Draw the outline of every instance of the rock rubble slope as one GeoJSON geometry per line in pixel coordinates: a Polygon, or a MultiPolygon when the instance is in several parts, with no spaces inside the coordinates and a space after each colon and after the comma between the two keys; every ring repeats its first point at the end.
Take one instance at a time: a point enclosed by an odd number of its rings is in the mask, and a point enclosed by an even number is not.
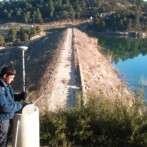
{"type": "Polygon", "coordinates": [[[126,86],[125,83],[118,78],[118,72],[112,66],[110,61],[103,55],[100,53],[101,48],[98,44],[97,39],[89,37],[88,35],[84,33],[77,29],[73,29],[68,28],[66,32],[66,35],[62,47],[57,67],[55,72],[53,86],[52,91],[50,94],[48,102],[48,110],[54,111],[55,110],[59,108],[70,108],[75,106],[76,104],[76,96],[77,90],[78,92],[81,86],[83,88],[82,89],[86,96],[84,100],[86,101],[91,97],[97,97],[101,94],[106,95],[104,96],[113,99],[117,98],[116,97],[120,99],[124,102],[128,102],[128,100],[130,100],[131,95],[126,86]],[[75,79],[76,75],[75,74],[74,55],[75,51],[77,52],[78,56],[78,61],[80,73],[81,84],[82,84],[80,87],[76,84],[75,79]]]}
{"type": "Polygon", "coordinates": [[[122,101],[128,101],[126,100],[130,99],[131,94],[130,93],[126,87],[125,83],[118,78],[118,71],[112,67],[111,61],[110,61],[100,52],[101,48],[98,44],[98,40],[96,38],[92,38],[90,37],[86,34],[82,32],[77,29],[75,29],[75,43],[78,50],[79,61],[81,65],[82,73],[84,81],[85,89],[87,97],[90,96],[90,97],[95,96],[97,97],[103,92],[104,95],[109,98],[114,99],[117,97],[120,99],[124,100],[122,101]]]}

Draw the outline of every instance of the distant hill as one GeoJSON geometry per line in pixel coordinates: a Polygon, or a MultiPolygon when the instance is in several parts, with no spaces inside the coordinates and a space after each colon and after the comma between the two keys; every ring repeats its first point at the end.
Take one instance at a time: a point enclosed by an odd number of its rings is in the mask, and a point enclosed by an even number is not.
{"type": "Polygon", "coordinates": [[[147,3],[142,0],[73,0],[39,0],[41,1],[33,0],[11,0],[7,1],[4,1],[0,2],[0,21],[1,23],[6,22],[16,22],[36,24],[36,23],[41,24],[45,22],[55,21],[62,20],[68,20],[87,19],[94,18],[94,23],[99,29],[103,30],[119,30],[123,31],[130,30],[130,31],[135,30],[139,31],[139,26],[145,30],[146,30],[147,3]],[[102,14],[107,14],[110,16],[109,14],[114,14],[109,17],[105,17],[99,18],[102,14]]]}
{"type": "Polygon", "coordinates": [[[136,9],[140,4],[143,12],[146,8],[146,4],[141,0],[135,1],[137,0],[81,0],[74,0],[76,1],[70,0],[39,0],[41,1],[33,0],[10,0],[8,1],[2,1],[0,4],[0,20],[3,21],[13,21],[29,23],[41,23],[49,21],[54,21],[64,19],[83,19],[91,17],[89,16],[93,16],[97,13],[101,13],[121,10],[125,10],[136,9]]]}

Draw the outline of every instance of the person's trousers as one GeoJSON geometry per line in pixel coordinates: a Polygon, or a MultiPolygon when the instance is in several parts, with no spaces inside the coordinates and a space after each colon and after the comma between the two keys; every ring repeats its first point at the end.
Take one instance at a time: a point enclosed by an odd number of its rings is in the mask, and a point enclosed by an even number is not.
{"type": "Polygon", "coordinates": [[[10,120],[0,120],[0,147],[6,147],[7,145],[7,139],[10,125],[10,120]]]}

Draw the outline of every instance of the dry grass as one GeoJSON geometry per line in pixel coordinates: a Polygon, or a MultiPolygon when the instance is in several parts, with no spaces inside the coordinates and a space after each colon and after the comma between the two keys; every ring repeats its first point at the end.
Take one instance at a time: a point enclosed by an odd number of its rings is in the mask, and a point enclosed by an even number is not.
{"type": "Polygon", "coordinates": [[[105,96],[111,98],[111,99],[115,99],[115,97],[119,97],[121,99],[123,93],[123,99],[127,99],[131,96],[130,93],[126,87],[125,83],[118,79],[118,72],[112,66],[110,61],[104,56],[100,53],[101,46],[98,46],[97,39],[88,37],[86,34],[78,30],[75,31],[76,40],[76,44],[78,49],[80,61],[82,66],[84,78],[87,94],[88,95],[98,96],[100,91],[102,90],[104,92],[105,96]]]}

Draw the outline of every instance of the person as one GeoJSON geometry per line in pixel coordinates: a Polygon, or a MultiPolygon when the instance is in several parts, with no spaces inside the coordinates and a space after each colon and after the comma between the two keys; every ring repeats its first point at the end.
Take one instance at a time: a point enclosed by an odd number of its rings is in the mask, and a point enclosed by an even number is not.
{"type": "Polygon", "coordinates": [[[7,146],[8,138],[8,133],[10,129],[11,123],[10,123],[12,120],[14,116],[15,112],[19,111],[23,110],[21,109],[27,104],[23,103],[18,103],[19,101],[24,100],[25,100],[25,93],[23,92],[19,94],[14,94],[14,92],[12,86],[10,85],[13,80],[14,80],[16,73],[16,71],[13,66],[9,65],[8,66],[4,66],[1,70],[0,75],[0,147],[5,147],[7,146]]]}

